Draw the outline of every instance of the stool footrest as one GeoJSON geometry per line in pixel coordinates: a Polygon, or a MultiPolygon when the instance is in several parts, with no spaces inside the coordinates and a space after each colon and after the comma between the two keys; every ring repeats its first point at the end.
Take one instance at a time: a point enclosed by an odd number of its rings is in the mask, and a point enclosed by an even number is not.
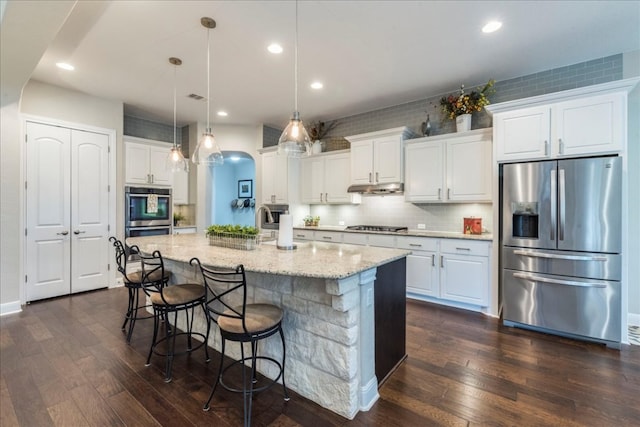
{"type": "MultiPolygon", "coordinates": [[[[238,393],[242,393],[246,392],[246,390],[234,388],[224,383],[223,377],[225,372],[229,369],[239,364],[243,365],[243,369],[246,368],[250,368],[250,366],[245,366],[244,362],[253,360],[251,357],[245,357],[244,359],[240,359],[235,361],[222,369],[220,376],[218,380],[219,384],[228,391],[238,393]]],[[[276,384],[278,384],[278,380],[283,376],[283,369],[281,363],[273,358],[265,356],[256,356],[255,359],[258,360],[265,360],[269,361],[273,363],[278,367],[279,371],[278,376],[274,379],[268,379],[269,383],[263,386],[257,388],[253,388],[253,393],[261,392],[268,389],[276,384]]]]}

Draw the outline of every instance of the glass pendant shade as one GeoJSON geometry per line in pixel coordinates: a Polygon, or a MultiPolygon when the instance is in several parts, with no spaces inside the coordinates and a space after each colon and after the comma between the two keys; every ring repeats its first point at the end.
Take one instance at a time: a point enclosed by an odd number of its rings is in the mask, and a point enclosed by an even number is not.
{"type": "Polygon", "coordinates": [[[224,161],[223,155],[216,141],[214,136],[211,132],[211,129],[207,129],[207,131],[202,135],[192,156],[192,162],[196,164],[218,165],[222,165],[224,161]]]}
{"type": "Polygon", "coordinates": [[[166,169],[172,172],[189,172],[189,167],[188,162],[183,155],[179,147],[176,146],[171,149],[166,162],[166,169]]]}
{"type": "Polygon", "coordinates": [[[278,153],[286,155],[290,157],[299,157],[306,156],[310,149],[310,139],[301,119],[299,117],[299,113],[296,111],[280,137],[278,143],[278,153]]]}
{"type": "Polygon", "coordinates": [[[177,144],[177,106],[176,83],[176,73],[177,67],[183,63],[179,58],[172,57],[168,59],[170,64],[174,65],[174,80],[173,103],[173,145],[166,159],[166,169],[172,172],[189,172],[189,167],[188,162],[184,157],[179,146],[177,144]]]}

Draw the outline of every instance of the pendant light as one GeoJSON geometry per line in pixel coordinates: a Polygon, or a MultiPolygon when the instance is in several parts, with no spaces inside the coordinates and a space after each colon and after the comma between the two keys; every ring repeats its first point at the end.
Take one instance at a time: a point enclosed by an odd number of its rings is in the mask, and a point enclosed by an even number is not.
{"type": "Polygon", "coordinates": [[[200,139],[192,156],[192,160],[194,164],[203,165],[222,165],[224,160],[223,155],[211,131],[210,122],[210,49],[210,30],[216,27],[216,23],[212,18],[206,17],[202,17],[201,23],[207,30],[207,119],[207,125],[205,131],[200,139]]]}
{"type": "Polygon", "coordinates": [[[296,0],[295,5],[295,33],[294,56],[294,111],[290,121],[280,137],[278,144],[278,153],[286,155],[290,157],[300,157],[308,155],[311,143],[307,132],[300,117],[298,109],[298,2],[296,0]]]}
{"type": "Polygon", "coordinates": [[[166,169],[172,172],[189,172],[189,167],[188,162],[184,157],[180,148],[177,143],[177,110],[176,79],[177,67],[181,65],[182,63],[181,59],[173,57],[169,58],[169,63],[174,66],[174,80],[173,103],[173,146],[166,160],[166,169]]]}

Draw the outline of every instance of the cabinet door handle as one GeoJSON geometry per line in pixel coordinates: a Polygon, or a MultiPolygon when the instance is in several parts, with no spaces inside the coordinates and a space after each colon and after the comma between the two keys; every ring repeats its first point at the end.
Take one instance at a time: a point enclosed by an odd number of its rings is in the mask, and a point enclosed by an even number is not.
{"type": "Polygon", "coordinates": [[[332,240],[332,237],[328,236],[323,236],[322,238],[326,240],[332,240]]]}
{"type": "Polygon", "coordinates": [[[87,232],[85,231],[75,230],[73,233],[76,235],[82,234],[87,232]]]}
{"type": "Polygon", "coordinates": [[[320,201],[322,204],[323,200],[323,196],[321,192],[320,194],[320,201]]]}
{"type": "Polygon", "coordinates": [[[438,200],[441,200],[441,188],[438,188],[438,200]]]}
{"type": "Polygon", "coordinates": [[[450,200],[451,199],[450,194],[450,188],[448,188],[447,191],[447,200],[450,200]]]}
{"type": "Polygon", "coordinates": [[[561,138],[558,139],[559,143],[559,153],[560,155],[564,154],[564,143],[561,138]]]}
{"type": "Polygon", "coordinates": [[[379,182],[379,174],[380,173],[376,172],[376,183],[379,182]]]}
{"type": "Polygon", "coordinates": [[[471,251],[471,249],[470,248],[462,247],[456,247],[456,250],[467,251],[471,251]]]}
{"type": "Polygon", "coordinates": [[[435,267],[435,254],[432,254],[432,267],[435,267]]]}
{"type": "Polygon", "coordinates": [[[369,183],[372,183],[372,174],[373,173],[369,172],[369,183]]]}
{"type": "Polygon", "coordinates": [[[69,234],[69,232],[67,231],[63,231],[55,234],[60,235],[61,235],[65,236],[69,234]]]}
{"type": "Polygon", "coordinates": [[[416,247],[423,247],[421,246],[423,245],[419,244],[410,243],[409,246],[416,247]]]}
{"type": "Polygon", "coordinates": [[[325,203],[328,203],[328,193],[325,193],[325,203]]]}
{"type": "Polygon", "coordinates": [[[544,155],[547,156],[549,155],[549,143],[546,139],[544,142],[544,155]]]}
{"type": "Polygon", "coordinates": [[[304,238],[306,236],[303,234],[297,234],[296,237],[300,238],[304,238]]]}
{"type": "Polygon", "coordinates": [[[444,268],[444,258],[441,254],[440,259],[440,267],[443,268],[444,268]]]}

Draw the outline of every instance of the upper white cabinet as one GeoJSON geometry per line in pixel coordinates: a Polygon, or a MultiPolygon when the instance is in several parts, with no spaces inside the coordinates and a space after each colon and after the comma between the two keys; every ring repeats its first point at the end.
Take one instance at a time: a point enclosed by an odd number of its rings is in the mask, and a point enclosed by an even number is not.
{"type": "Polygon", "coordinates": [[[189,172],[173,172],[173,194],[172,192],[173,199],[173,203],[177,205],[184,205],[189,204],[189,172]]]}
{"type": "Polygon", "coordinates": [[[492,150],[491,129],[481,129],[459,134],[448,134],[411,140],[406,144],[405,199],[411,202],[433,202],[437,203],[452,202],[490,202],[492,197],[491,177],[492,171],[492,150]]]}
{"type": "Polygon", "coordinates": [[[404,164],[403,141],[413,135],[407,127],[401,127],[383,131],[373,132],[345,137],[350,142],[351,154],[351,184],[357,185],[393,183],[404,182],[404,164]]]}
{"type": "Polygon", "coordinates": [[[494,139],[496,146],[496,161],[532,160],[582,156],[597,154],[618,153],[624,150],[627,124],[627,93],[636,84],[629,79],[520,100],[491,105],[485,108],[494,115],[494,139]]]}
{"type": "Polygon", "coordinates": [[[356,195],[348,193],[347,190],[350,180],[350,156],[349,152],[342,152],[335,154],[322,154],[309,157],[302,159],[300,164],[301,172],[301,202],[311,204],[333,204],[354,203],[356,195]]]}
{"type": "Polygon", "coordinates": [[[136,184],[166,186],[171,186],[173,182],[172,172],[166,169],[166,160],[171,148],[169,144],[129,137],[125,137],[125,159],[126,163],[125,174],[125,181],[129,184],[136,184]]]}
{"type": "Polygon", "coordinates": [[[299,188],[298,184],[299,178],[299,159],[292,158],[282,155],[278,155],[277,151],[264,151],[261,156],[262,160],[262,185],[261,196],[262,203],[271,204],[282,204],[293,203],[297,201],[299,188]]]}

